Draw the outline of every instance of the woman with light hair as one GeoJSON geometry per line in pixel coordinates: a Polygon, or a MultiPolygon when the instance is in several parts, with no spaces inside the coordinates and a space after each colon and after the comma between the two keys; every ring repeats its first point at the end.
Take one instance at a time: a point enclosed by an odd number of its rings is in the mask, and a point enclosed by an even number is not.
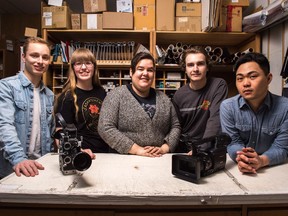
{"type": "Polygon", "coordinates": [[[77,129],[78,140],[81,136],[83,137],[82,146],[83,149],[91,149],[92,152],[97,153],[105,153],[109,151],[109,147],[102,139],[99,135],[97,129],[99,116],[103,100],[106,96],[106,92],[100,83],[98,70],[95,57],[89,49],[83,48],[79,48],[74,51],[71,57],[70,65],[68,75],[68,79],[64,86],[62,93],[57,98],[55,106],[55,113],[60,113],[68,125],[69,124],[74,124],[77,129]]]}

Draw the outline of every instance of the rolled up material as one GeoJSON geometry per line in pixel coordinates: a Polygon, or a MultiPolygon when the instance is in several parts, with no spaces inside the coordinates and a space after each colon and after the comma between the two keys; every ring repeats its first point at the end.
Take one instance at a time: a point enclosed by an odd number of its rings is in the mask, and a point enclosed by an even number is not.
{"type": "Polygon", "coordinates": [[[245,50],[240,54],[244,55],[251,52],[254,52],[254,49],[253,48],[249,48],[245,50]]]}
{"type": "Polygon", "coordinates": [[[213,52],[213,54],[219,57],[221,57],[223,54],[223,49],[219,47],[215,47],[212,52],[213,52]]]}

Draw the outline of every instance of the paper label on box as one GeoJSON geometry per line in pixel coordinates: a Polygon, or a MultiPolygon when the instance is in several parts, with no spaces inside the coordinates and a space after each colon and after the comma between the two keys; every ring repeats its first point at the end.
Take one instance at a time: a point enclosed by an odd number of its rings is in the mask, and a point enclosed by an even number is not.
{"type": "Polygon", "coordinates": [[[52,18],[52,12],[43,12],[43,18],[52,18]]]}
{"type": "Polygon", "coordinates": [[[136,8],[136,9],[139,14],[140,12],[142,16],[148,16],[148,6],[146,5],[142,5],[144,6],[140,6],[136,8]]]}
{"type": "Polygon", "coordinates": [[[57,6],[62,6],[63,0],[48,0],[48,5],[57,6]]]}
{"type": "Polygon", "coordinates": [[[91,10],[93,11],[97,11],[99,7],[98,6],[98,1],[97,0],[93,0],[91,3],[91,10]]]}
{"type": "Polygon", "coordinates": [[[52,12],[43,12],[43,17],[45,21],[45,26],[52,26],[52,12]]]}
{"type": "Polygon", "coordinates": [[[179,22],[188,22],[188,17],[180,17],[179,20],[179,22]]]}
{"type": "Polygon", "coordinates": [[[97,29],[97,15],[95,14],[87,14],[87,29],[97,29]]]}
{"type": "Polygon", "coordinates": [[[117,12],[132,12],[130,13],[134,12],[132,10],[132,0],[117,0],[117,6],[116,4],[117,12]]]}

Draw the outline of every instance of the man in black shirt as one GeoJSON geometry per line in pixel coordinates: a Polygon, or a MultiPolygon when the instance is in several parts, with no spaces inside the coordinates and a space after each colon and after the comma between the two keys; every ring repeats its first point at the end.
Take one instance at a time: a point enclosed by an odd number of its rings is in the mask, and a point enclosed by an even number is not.
{"type": "MultiPolygon", "coordinates": [[[[226,82],[221,78],[215,78],[207,76],[209,68],[209,58],[205,50],[201,47],[194,47],[185,51],[182,58],[181,67],[186,73],[190,81],[184,86],[177,90],[172,100],[176,110],[182,129],[182,135],[186,135],[190,140],[198,140],[218,134],[221,130],[219,112],[220,103],[227,97],[228,89],[226,82]]],[[[176,152],[189,152],[190,148],[186,146],[184,142],[179,142],[176,152]]]]}

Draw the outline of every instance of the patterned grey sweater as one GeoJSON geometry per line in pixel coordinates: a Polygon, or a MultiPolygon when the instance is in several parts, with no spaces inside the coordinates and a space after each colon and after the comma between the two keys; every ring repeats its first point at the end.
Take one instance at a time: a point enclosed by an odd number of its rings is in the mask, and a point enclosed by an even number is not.
{"type": "Polygon", "coordinates": [[[170,148],[170,152],[174,151],[178,143],[181,130],[177,115],[169,98],[162,92],[156,90],[156,112],[152,119],[148,115],[144,110],[136,99],[131,93],[125,85],[117,88],[108,93],[102,104],[98,126],[98,132],[103,139],[110,147],[123,154],[127,154],[134,143],[138,144],[140,146],[156,146],[160,147],[163,143],[167,143],[170,148]]]}

